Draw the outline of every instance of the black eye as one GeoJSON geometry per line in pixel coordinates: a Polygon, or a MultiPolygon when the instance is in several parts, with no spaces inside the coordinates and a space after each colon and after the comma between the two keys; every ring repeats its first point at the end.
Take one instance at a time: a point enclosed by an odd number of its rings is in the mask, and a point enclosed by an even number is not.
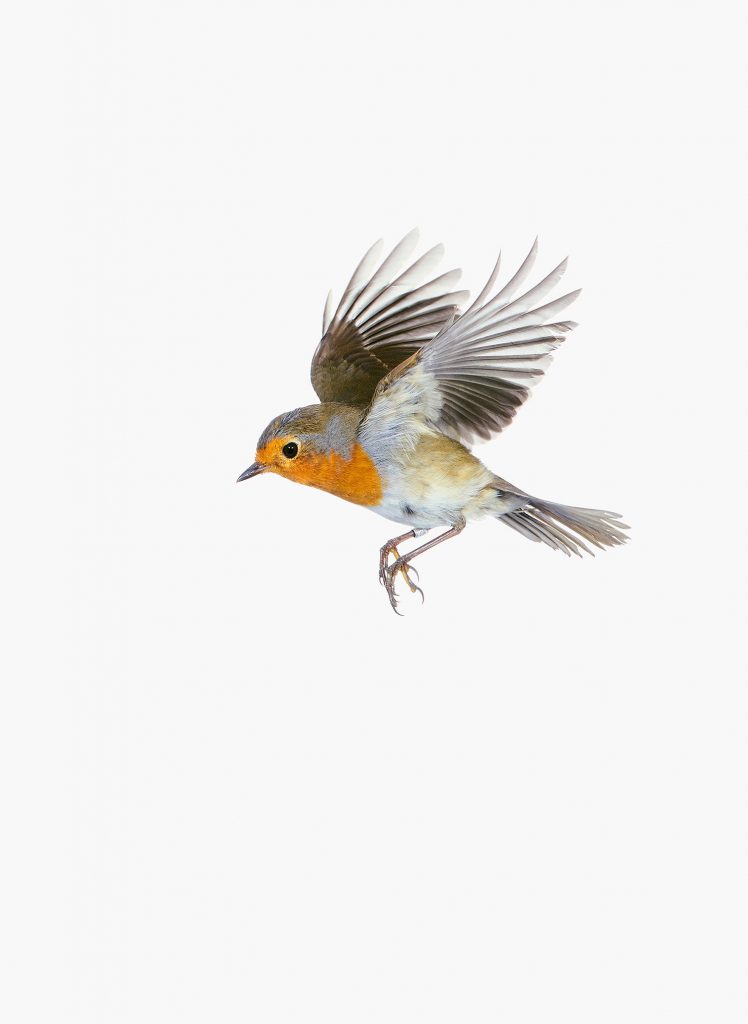
{"type": "Polygon", "coordinates": [[[296,442],[289,442],[283,446],[282,452],[285,457],[289,459],[293,459],[298,453],[298,446],[296,442]]]}

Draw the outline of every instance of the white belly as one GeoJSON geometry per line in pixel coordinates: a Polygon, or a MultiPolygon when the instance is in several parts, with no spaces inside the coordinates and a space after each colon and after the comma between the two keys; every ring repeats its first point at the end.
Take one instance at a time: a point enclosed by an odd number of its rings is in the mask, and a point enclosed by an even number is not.
{"type": "Polygon", "coordinates": [[[393,496],[385,496],[378,506],[366,506],[374,512],[392,521],[403,524],[410,528],[428,530],[441,525],[451,525],[461,517],[453,511],[434,505],[423,505],[416,507],[397,499],[393,496]]]}
{"type": "Polygon", "coordinates": [[[384,430],[380,422],[378,430],[369,436],[362,433],[361,443],[374,462],[382,480],[383,490],[381,501],[371,509],[384,517],[415,529],[427,530],[435,527],[450,526],[491,513],[496,502],[495,477],[467,448],[426,424],[421,416],[412,416],[395,423],[398,429],[384,430]]]}
{"type": "Polygon", "coordinates": [[[449,526],[489,514],[495,514],[496,494],[493,482],[495,477],[475,459],[470,473],[461,471],[448,463],[444,466],[431,464],[424,467],[410,462],[407,466],[390,467],[386,476],[382,500],[377,506],[367,506],[384,517],[416,529],[429,529],[440,526],[449,526]]]}

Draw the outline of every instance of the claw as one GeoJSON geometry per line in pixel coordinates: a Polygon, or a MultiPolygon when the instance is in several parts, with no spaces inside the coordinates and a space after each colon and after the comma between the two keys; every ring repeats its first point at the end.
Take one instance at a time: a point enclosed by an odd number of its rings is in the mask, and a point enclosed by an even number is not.
{"type": "Polygon", "coordinates": [[[397,607],[397,599],[394,587],[394,578],[395,574],[389,566],[385,571],[385,580],[384,584],[392,608],[398,615],[402,616],[402,614],[397,607]]]}
{"type": "Polygon", "coordinates": [[[422,602],[426,599],[423,590],[412,579],[410,574],[415,572],[418,579],[417,572],[407,562],[404,558],[398,557],[394,562],[385,566],[384,570],[380,570],[380,581],[385,587],[392,608],[398,615],[402,615],[397,606],[397,596],[395,590],[395,580],[398,575],[402,575],[411,592],[420,594],[422,602]]]}
{"type": "MultiPolygon", "coordinates": [[[[412,594],[419,593],[423,604],[425,599],[423,591],[413,579],[411,574],[415,574],[416,581],[420,579],[418,572],[407,561],[407,555],[401,558],[396,543],[389,542],[380,549],[379,576],[379,583],[385,587],[392,609],[399,615],[403,614],[397,609],[397,596],[395,590],[395,578],[401,574],[412,594]],[[390,564],[389,557],[391,553],[394,557],[394,561],[390,564]]],[[[399,541],[406,538],[395,538],[399,541]]]]}
{"type": "Polygon", "coordinates": [[[380,558],[379,579],[381,584],[387,587],[387,576],[389,555],[392,553],[397,561],[400,558],[398,548],[393,544],[389,543],[380,550],[380,558]]]}
{"type": "Polygon", "coordinates": [[[412,579],[410,574],[415,573],[416,579],[419,579],[418,572],[409,564],[412,559],[421,555],[427,551],[462,532],[466,524],[463,516],[447,530],[435,538],[410,551],[405,556],[400,557],[395,544],[420,535],[427,531],[421,530],[412,530],[390,541],[380,549],[380,559],[379,578],[381,583],[385,586],[392,608],[397,612],[397,601],[394,588],[394,579],[398,573],[402,574],[411,592],[421,594],[422,603],[426,600],[423,591],[412,579]],[[389,565],[389,555],[391,551],[395,556],[395,561],[389,565]]]}
{"type": "Polygon", "coordinates": [[[403,577],[411,592],[415,594],[416,592],[420,594],[423,603],[425,599],[424,591],[411,579],[411,573],[415,573],[416,579],[420,579],[417,570],[407,563],[405,558],[398,557],[394,563],[389,567],[393,577],[399,572],[403,577]]]}

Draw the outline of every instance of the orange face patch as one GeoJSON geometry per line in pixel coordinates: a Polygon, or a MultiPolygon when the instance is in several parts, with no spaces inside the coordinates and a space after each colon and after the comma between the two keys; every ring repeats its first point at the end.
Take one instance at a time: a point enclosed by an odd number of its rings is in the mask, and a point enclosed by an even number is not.
{"type": "Polygon", "coordinates": [[[274,440],[256,453],[257,462],[267,466],[269,470],[299,483],[319,488],[351,502],[363,505],[377,505],[381,499],[382,487],[379,474],[372,460],[359,444],[354,445],[350,458],[346,459],[337,452],[331,451],[326,453],[306,452],[302,444],[298,455],[292,459],[284,458],[282,448],[294,437],[286,437],[274,440]]]}

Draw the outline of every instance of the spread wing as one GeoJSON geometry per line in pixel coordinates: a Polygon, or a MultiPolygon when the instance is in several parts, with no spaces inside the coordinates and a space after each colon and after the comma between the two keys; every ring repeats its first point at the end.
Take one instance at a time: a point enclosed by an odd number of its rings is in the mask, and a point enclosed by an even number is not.
{"type": "Polygon", "coordinates": [[[571,292],[546,304],[540,304],[564,274],[566,260],[533,287],[516,297],[532,270],[537,252],[537,240],[519,269],[501,289],[489,299],[499,272],[500,259],[481,294],[464,314],[448,323],[432,341],[420,349],[382,380],[365,418],[368,432],[407,430],[408,416],[419,416],[467,444],[475,437],[487,439],[507,426],[529,395],[529,388],[541,378],[555,348],[563,341],[565,334],[576,326],[574,322],[557,320],[560,313],[575,300],[580,291],[571,292]]]}
{"type": "Polygon", "coordinates": [[[371,400],[380,379],[433,338],[453,316],[459,305],[467,299],[468,292],[451,290],[459,280],[462,271],[454,270],[429,280],[431,274],[444,254],[443,245],[436,245],[403,271],[417,244],[418,229],[409,233],[380,264],[382,240],[369,249],[357,267],[333,315],[331,292],[328,298],[323,319],[323,336],[314,355],[311,368],[312,384],[321,401],[367,405],[371,400]]]}

